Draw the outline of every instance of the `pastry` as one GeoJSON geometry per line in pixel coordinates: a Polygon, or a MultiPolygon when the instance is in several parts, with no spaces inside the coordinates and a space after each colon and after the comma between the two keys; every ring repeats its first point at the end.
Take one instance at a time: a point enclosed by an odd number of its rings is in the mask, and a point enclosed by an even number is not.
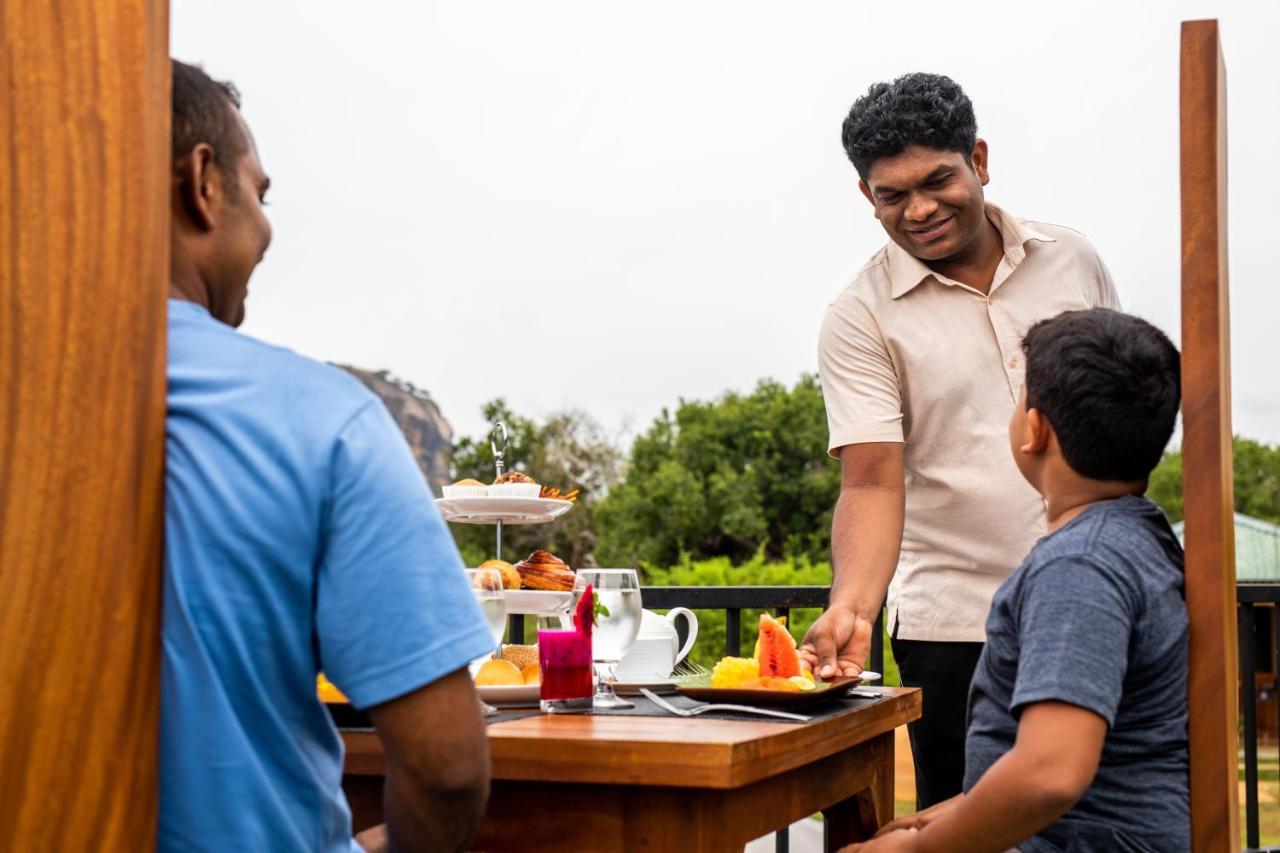
{"type": "Polygon", "coordinates": [[[539,659],[536,645],[523,645],[509,644],[502,647],[500,656],[522,670],[531,664],[537,664],[539,659]]]}
{"type": "Polygon", "coordinates": [[[509,563],[505,561],[495,559],[486,561],[477,568],[482,569],[497,569],[501,576],[504,590],[518,590],[522,587],[519,572],[509,563]]]}
{"type": "Polygon", "coordinates": [[[503,474],[494,481],[493,485],[512,484],[536,484],[536,481],[530,476],[522,472],[513,470],[503,474]]]}
{"type": "Polygon", "coordinates": [[[532,663],[522,668],[521,672],[525,685],[540,685],[540,665],[537,663],[532,663]]]}
{"type": "Polygon", "coordinates": [[[504,660],[488,660],[481,666],[475,677],[475,684],[486,686],[509,685],[523,685],[525,682],[520,670],[511,662],[504,660]]]}
{"type": "Polygon", "coordinates": [[[575,577],[571,568],[558,558],[544,550],[538,550],[516,564],[515,569],[519,572],[522,588],[555,591],[572,591],[575,577]]]}
{"type": "Polygon", "coordinates": [[[456,486],[477,487],[483,487],[485,484],[477,480],[468,478],[458,481],[452,485],[456,486]]]}

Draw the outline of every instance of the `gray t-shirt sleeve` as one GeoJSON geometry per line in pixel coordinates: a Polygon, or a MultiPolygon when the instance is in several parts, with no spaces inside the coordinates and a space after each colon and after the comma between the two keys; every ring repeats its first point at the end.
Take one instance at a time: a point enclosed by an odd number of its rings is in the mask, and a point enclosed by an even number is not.
{"type": "Polygon", "coordinates": [[[1073,556],[1053,559],[1035,568],[1023,581],[1017,617],[1020,643],[1016,682],[1008,711],[1016,718],[1029,703],[1058,700],[1084,708],[1102,716],[1111,728],[1121,699],[1129,655],[1128,650],[1134,618],[1132,598],[1112,574],[1084,558],[1073,556]]]}

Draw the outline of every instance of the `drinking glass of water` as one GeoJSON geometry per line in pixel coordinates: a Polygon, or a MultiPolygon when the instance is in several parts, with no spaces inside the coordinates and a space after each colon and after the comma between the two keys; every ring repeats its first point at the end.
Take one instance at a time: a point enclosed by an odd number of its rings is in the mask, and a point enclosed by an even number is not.
{"type": "Polygon", "coordinates": [[[634,642],[640,627],[642,607],[639,581],[633,569],[578,569],[573,590],[580,596],[588,584],[592,585],[597,599],[597,619],[592,638],[593,658],[599,676],[593,706],[597,708],[630,708],[633,704],[616,696],[613,685],[615,680],[614,670],[634,642]]]}
{"type": "Polygon", "coordinates": [[[506,628],[506,607],[501,576],[497,569],[467,569],[466,573],[476,599],[485,617],[494,640],[495,649],[500,645],[506,628]]]}

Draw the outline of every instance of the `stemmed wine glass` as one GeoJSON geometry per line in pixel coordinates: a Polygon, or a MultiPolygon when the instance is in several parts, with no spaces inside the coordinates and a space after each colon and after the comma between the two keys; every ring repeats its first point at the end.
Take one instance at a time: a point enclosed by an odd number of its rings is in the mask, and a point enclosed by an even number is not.
{"type": "Polygon", "coordinates": [[[631,708],[633,704],[618,697],[614,691],[615,669],[635,641],[640,627],[642,607],[639,581],[633,569],[578,569],[573,590],[579,598],[588,584],[592,585],[600,607],[592,638],[593,658],[599,677],[592,707],[598,708],[631,708]]]}
{"type": "MultiPolygon", "coordinates": [[[[500,648],[506,625],[506,606],[501,575],[497,568],[469,569],[465,571],[474,596],[485,617],[494,640],[495,650],[500,648]]],[[[497,709],[481,701],[482,713],[487,714],[496,713],[497,709]]],[[[483,657],[472,663],[477,668],[486,659],[483,657]]]]}

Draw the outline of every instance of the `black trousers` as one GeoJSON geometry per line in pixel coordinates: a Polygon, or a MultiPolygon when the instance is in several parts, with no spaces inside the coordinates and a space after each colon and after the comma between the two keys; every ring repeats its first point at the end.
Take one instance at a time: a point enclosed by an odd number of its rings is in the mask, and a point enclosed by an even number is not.
{"type": "Polygon", "coordinates": [[[968,691],[983,645],[979,643],[919,641],[891,638],[892,648],[904,686],[922,687],[922,717],[908,726],[916,778],[917,809],[923,809],[961,793],[964,773],[966,720],[968,691]]]}

